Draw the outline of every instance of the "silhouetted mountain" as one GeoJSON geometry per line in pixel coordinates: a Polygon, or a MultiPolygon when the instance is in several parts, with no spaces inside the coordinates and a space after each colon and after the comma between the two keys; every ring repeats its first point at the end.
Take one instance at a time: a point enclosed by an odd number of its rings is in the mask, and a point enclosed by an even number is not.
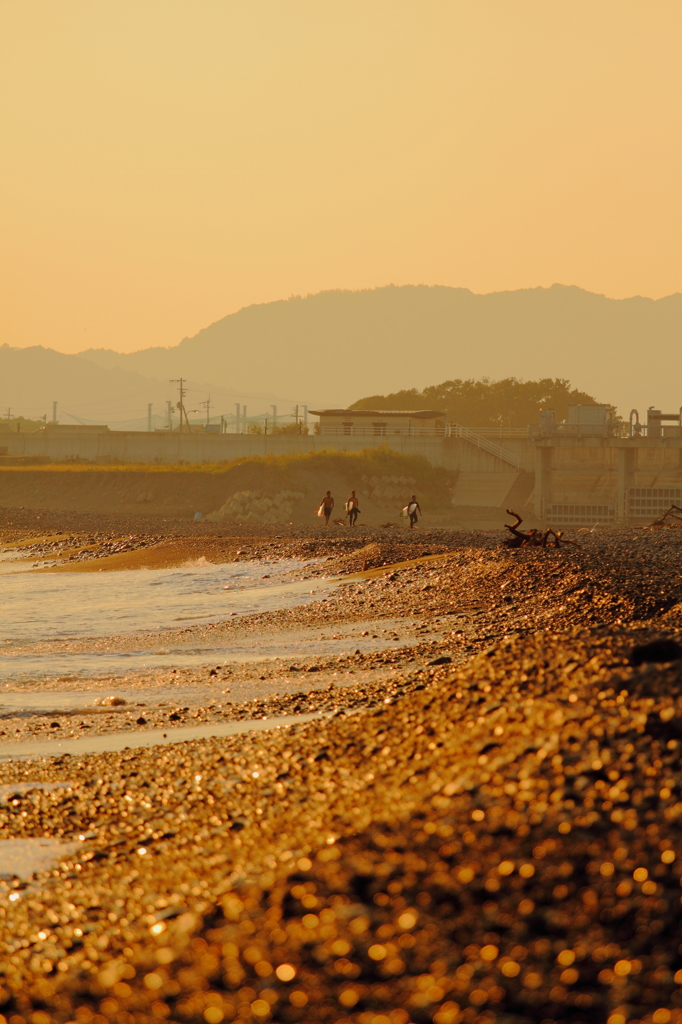
{"type": "MultiPolygon", "coordinates": [[[[132,367],[122,368],[113,361],[111,365],[101,365],[81,355],[70,355],[37,346],[21,349],[0,345],[0,417],[6,416],[9,408],[13,415],[40,418],[45,414],[52,419],[52,402],[58,401],[58,420],[62,423],[104,423],[119,429],[147,429],[147,404],[153,404],[152,426],[161,427],[167,424],[166,403],[170,399],[174,406],[178,397],[177,386],[167,380],[144,376],[132,367]]],[[[213,400],[212,413],[234,412],[234,401],[248,402],[252,414],[263,411],[269,403],[278,401],[289,402],[288,396],[235,392],[217,385],[191,379],[186,381],[188,392],[185,405],[190,414],[198,407],[198,415],[191,415],[192,421],[202,420],[205,412],[200,403],[209,392],[213,400]]],[[[288,406],[283,405],[282,412],[288,412],[288,406]]]]}
{"type": "Polygon", "coordinates": [[[678,408],[682,402],[682,293],[657,300],[639,297],[616,301],[575,287],[558,286],[478,295],[465,289],[421,286],[388,287],[361,291],[334,291],[242,308],[171,348],[153,348],[126,355],[106,350],[88,350],[80,355],[104,368],[120,368],[161,380],[182,375],[236,393],[288,395],[295,401],[343,406],[365,395],[426,386],[445,379],[517,376],[524,379],[561,377],[627,412],[632,405],[678,408]]]}
{"type": "Polygon", "coordinates": [[[154,402],[161,411],[166,388],[161,382],[147,379],[132,370],[115,367],[105,369],[80,356],[64,354],[39,346],[20,349],[0,345],[0,399],[3,415],[10,407],[14,413],[38,418],[45,414],[51,419],[53,401],[58,401],[58,418],[64,423],[75,422],[67,413],[72,412],[75,416],[91,422],[106,422],[113,419],[124,419],[136,412],[141,416],[146,413],[147,403],[154,402]]]}

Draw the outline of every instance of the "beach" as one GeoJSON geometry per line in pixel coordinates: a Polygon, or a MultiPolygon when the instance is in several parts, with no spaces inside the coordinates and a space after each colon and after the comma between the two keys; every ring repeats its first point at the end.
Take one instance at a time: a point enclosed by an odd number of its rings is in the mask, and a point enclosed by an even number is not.
{"type": "MultiPolygon", "coordinates": [[[[72,515],[60,561],[40,538],[57,534],[56,523],[27,513],[3,533],[6,547],[31,541],[36,570],[59,568],[75,551],[78,566],[165,549],[166,566],[189,559],[228,567],[243,559],[258,574],[248,589],[300,586],[309,600],[195,624],[59,641],[59,656],[85,667],[66,675],[7,676],[3,693],[18,705],[0,721],[0,844],[22,842],[27,868],[1,874],[2,1014],[10,1022],[327,1021],[348,1024],[509,1024],[556,1021],[664,1024],[681,1018],[680,797],[682,577],[680,532],[606,528],[576,535],[581,547],[508,550],[501,531],[258,529],[179,523],[162,536],[159,524],[72,515]],[[192,650],[202,662],[92,674],[85,660],[106,645],[116,653],[168,650],[171,661],[192,650]],[[40,705],[51,694],[89,700],[64,714],[40,705]],[[28,872],[39,839],[52,859],[28,872]],[[263,562],[300,561],[271,577],[263,562]],[[118,734],[126,737],[124,749],[96,750],[118,734]],[[29,743],[46,745],[39,754],[15,753],[29,743]],[[190,726],[208,731],[187,739],[190,726]]],[[[28,658],[38,641],[7,656],[28,658]]]]}

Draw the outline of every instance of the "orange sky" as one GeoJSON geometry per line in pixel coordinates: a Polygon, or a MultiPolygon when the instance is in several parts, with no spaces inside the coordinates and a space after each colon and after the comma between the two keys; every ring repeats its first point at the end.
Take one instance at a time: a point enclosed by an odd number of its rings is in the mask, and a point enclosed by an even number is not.
{"type": "Polygon", "coordinates": [[[0,0],[0,81],[2,281],[0,343],[51,346],[66,352],[93,346],[127,350],[171,344],[244,305],[327,289],[415,283],[461,285],[480,293],[562,282],[620,298],[638,293],[656,298],[682,289],[682,176],[682,4],[677,0],[572,0],[571,4],[535,0],[344,0],[343,4],[310,0],[0,0]]]}

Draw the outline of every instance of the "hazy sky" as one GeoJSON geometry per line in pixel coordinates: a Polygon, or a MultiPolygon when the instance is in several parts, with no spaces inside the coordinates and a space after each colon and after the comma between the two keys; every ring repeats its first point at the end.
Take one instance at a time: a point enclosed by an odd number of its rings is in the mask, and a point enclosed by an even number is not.
{"type": "Polygon", "coordinates": [[[343,0],[0,0],[0,58],[2,241],[0,343],[51,346],[66,352],[101,346],[129,351],[150,345],[169,345],[244,305],[327,289],[412,283],[447,284],[484,292],[562,282],[620,298],[636,294],[659,297],[682,289],[682,3],[678,0],[343,0]]]}

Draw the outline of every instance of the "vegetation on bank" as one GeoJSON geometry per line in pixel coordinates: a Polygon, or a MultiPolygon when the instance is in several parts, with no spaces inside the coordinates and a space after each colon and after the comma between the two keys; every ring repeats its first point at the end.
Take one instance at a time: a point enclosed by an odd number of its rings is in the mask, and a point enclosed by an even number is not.
{"type": "MultiPolygon", "coordinates": [[[[438,385],[426,387],[421,391],[414,388],[386,395],[376,395],[358,400],[349,408],[356,409],[386,410],[435,409],[447,413],[450,421],[470,427],[525,427],[538,422],[540,410],[552,409],[558,422],[568,418],[569,405],[578,404],[589,405],[600,404],[594,397],[571,386],[567,379],[549,378],[534,381],[522,381],[512,377],[497,381],[484,378],[480,380],[450,380],[438,385]]],[[[614,416],[616,407],[609,406],[614,416]]]]}
{"type": "Polygon", "coordinates": [[[384,445],[355,452],[327,450],[305,453],[243,457],[217,463],[137,464],[120,462],[104,464],[76,460],[39,466],[31,465],[1,466],[0,473],[61,474],[65,473],[109,475],[113,478],[117,474],[139,477],[154,474],[159,481],[170,475],[174,476],[212,478],[226,495],[246,487],[267,493],[285,488],[323,493],[326,488],[354,487],[366,495],[371,478],[403,478],[405,491],[414,487],[433,506],[449,504],[455,473],[431,465],[427,459],[419,455],[404,455],[384,445]]]}
{"type": "MultiPolygon", "coordinates": [[[[281,455],[245,456],[223,461],[191,463],[180,460],[175,463],[154,462],[146,463],[136,463],[123,461],[97,462],[79,458],[69,459],[59,462],[51,461],[37,468],[47,471],[108,472],[144,472],[227,473],[239,466],[261,467],[277,473],[290,471],[295,468],[316,469],[358,470],[364,473],[391,473],[404,475],[411,469],[423,473],[428,470],[440,475],[443,471],[434,467],[422,455],[405,455],[385,445],[374,447],[368,447],[357,452],[349,452],[330,449],[304,453],[286,453],[281,455]]],[[[13,471],[35,471],[36,466],[12,465],[0,467],[13,471]]]]}

